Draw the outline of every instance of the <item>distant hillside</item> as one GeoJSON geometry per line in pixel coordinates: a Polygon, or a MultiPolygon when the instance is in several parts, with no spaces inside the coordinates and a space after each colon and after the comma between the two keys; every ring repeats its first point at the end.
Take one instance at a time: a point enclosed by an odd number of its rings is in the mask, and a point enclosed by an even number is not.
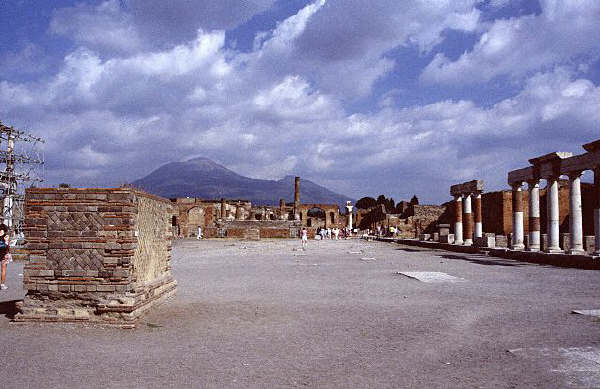
{"type": "MultiPolygon", "coordinates": [[[[237,199],[246,199],[257,205],[275,205],[279,203],[279,199],[283,198],[286,202],[293,202],[294,190],[294,176],[287,176],[279,180],[266,180],[254,179],[242,176],[206,158],[197,158],[182,162],[174,162],[163,165],[142,179],[134,181],[132,185],[157,195],[168,198],[183,197],[196,197],[206,199],[218,199],[222,198],[237,199]]],[[[335,193],[308,180],[301,179],[300,188],[301,203],[327,203],[344,205],[346,201],[352,199],[346,196],[335,193]]]]}

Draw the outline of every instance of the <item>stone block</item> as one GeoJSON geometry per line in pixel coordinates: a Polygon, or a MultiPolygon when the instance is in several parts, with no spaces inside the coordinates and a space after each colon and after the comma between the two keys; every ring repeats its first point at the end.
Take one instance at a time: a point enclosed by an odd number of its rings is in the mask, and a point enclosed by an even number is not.
{"type": "Polygon", "coordinates": [[[540,243],[541,245],[540,250],[545,252],[548,248],[548,238],[547,234],[541,234],[540,237],[540,243]]]}
{"type": "Polygon", "coordinates": [[[438,232],[434,232],[432,238],[433,241],[435,242],[439,242],[440,238],[440,236],[438,232]]]}
{"type": "Polygon", "coordinates": [[[431,234],[420,234],[419,236],[419,240],[424,241],[429,241],[431,237],[431,234]]]}
{"type": "Polygon", "coordinates": [[[440,243],[444,243],[453,244],[455,240],[454,234],[448,234],[446,235],[440,235],[439,240],[440,238],[440,243]]]}
{"type": "Polygon", "coordinates": [[[448,235],[450,232],[450,225],[448,224],[438,224],[438,232],[440,237],[443,236],[448,235]]]}
{"type": "Polygon", "coordinates": [[[571,245],[570,244],[570,240],[571,234],[569,233],[561,233],[560,236],[560,241],[559,239],[561,249],[565,251],[566,253],[569,249],[570,250],[571,245]]]}
{"type": "Polygon", "coordinates": [[[496,235],[495,238],[495,247],[502,248],[507,248],[508,246],[508,241],[507,236],[501,235],[496,235]]]}
{"type": "Polygon", "coordinates": [[[591,235],[593,236],[584,236],[584,241],[583,239],[585,253],[586,252],[589,256],[593,254],[595,250],[595,236],[591,235]]]}
{"type": "Polygon", "coordinates": [[[476,247],[489,248],[495,248],[496,246],[496,239],[495,234],[491,233],[484,233],[482,237],[476,238],[475,239],[474,244],[476,247]]]}

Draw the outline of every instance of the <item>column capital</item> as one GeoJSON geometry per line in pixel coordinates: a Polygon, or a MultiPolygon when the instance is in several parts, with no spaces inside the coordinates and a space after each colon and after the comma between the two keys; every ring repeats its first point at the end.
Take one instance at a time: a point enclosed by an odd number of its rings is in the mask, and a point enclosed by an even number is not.
{"type": "Polygon", "coordinates": [[[455,194],[454,197],[455,201],[462,201],[463,195],[464,194],[455,194]]]}
{"type": "Polygon", "coordinates": [[[531,188],[535,186],[538,186],[539,188],[540,183],[540,179],[538,178],[535,179],[527,180],[528,187],[531,188]]]}

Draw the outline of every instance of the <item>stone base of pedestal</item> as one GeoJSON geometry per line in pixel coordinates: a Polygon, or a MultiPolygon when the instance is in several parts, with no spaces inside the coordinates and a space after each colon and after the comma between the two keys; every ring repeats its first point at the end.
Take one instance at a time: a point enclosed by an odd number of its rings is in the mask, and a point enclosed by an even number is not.
{"type": "MultiPolygon", "coordinates": [[[[142,314],[150,308],[175,294],[177,285],[176,279],[169,275],[147,284],[135,286],[130,290],[123,292],[112,291],[108,292],[93,291],[87,292],[60,292],[28,293],[19,307],[20,312],[14,318],[14,322],[83,322],[93,324],[111,325],[126,328],[133,328],[142,314]]],[[[115,289],[114,285],[105,287],[105,289],[115,289]]],[[[104,289],[101,285],[95,289],[104,289]]]]}
{"type": "Polygon", "coordinates": [[[525,249],[525,245],[523,244],[514,244],[516,245],[511,245],[510,249],[513,250],[519,251],[523,251],[525,249]]]}
{"type": "Polygon", "coordinates": [[[473,244],[473,240],[471,239],[465,239],[463,243],[464,246],[472,246],[473,244]]]}
{"type": "Polygon", "coordinates": [[[586,255],[586,252],[583,250],[582,250],[571,249],[567,251],[568,254],[573,255],[586,255]]]}

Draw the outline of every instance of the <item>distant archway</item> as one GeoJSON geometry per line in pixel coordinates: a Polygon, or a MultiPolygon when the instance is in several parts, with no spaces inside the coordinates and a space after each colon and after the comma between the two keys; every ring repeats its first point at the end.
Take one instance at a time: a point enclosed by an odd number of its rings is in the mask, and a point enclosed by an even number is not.
{"type": "Polygon", "coordinates": [[[197,236],[198,231],[198,227],[204,228],[205,224],[205,213],[203,207],[193,207],[188,212],[188,230],[190,236],[197,236]]]}

